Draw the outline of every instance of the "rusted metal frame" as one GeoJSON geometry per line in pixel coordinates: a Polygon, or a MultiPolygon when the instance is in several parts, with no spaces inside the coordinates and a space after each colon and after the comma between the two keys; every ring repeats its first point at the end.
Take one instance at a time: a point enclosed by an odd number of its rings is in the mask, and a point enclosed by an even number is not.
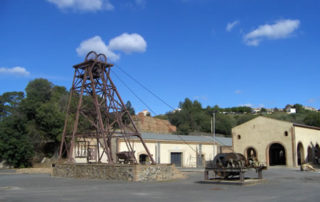
{"type": "MultiPolygon", "coordinates": [[[[103,73],[105,70],[104,64],[101,64],[100,68],[101,68],[100,74],[100,78],[101,78],[103,82],[102,84],[99,82],[100,93],[102,94],[101,97],[101,101],[99,104],[106,110],[105,113],[109,113],[109,109],[108,106],[109,105],[103,104],[107,102],[107,94],[103,85],[104,85],[105,81],[105,79],[101,74],[103,75],[103,73]]],[[[103,136],[104,144],[107,144],[111,157],[112,155],[112,149],[109,138],[110,140],[112,136],[112,133],[110,136],[110,131],[108,127],[109,125],[109,117],[110,116],[106,115],[106,122],[103,122],[103,126],[105,131],[105,135],[103,136]],[[106,137],[107,135],[107,139],[106,137]]],[[[112,156],[112,161],[113,161],[113,157],[112,156]]],[[[101,157],[102,159],[102,156],[101,157]]]]}
{"type": "Polygon", "coordinates": [[[83,117],[84,115],[84,119],[85,117],[97,130],[98,128],[98,127],[87,115],[86,116],[84,112],[80,111],[80,113],[83,117]]]}
{"type": "Polygon", "coordinates": [[[117,95],[118,98],[125,110],[126,111],[127,111],[129,118],[135,130],[136,132],[137,130],[137,136],[141,141],[141,142],[143,145],[148,155],[152,162],[152,164],[156,164],[156,163],[153,158],[150,152],[141,136],[138,131],[136,126],[135,125],[131,116],[128,112],[125,105],[124,104],[113,82],[110,78],[110,74],[109,76],[108,74],[109,80],[111,84],[115,89],[116,90],[114,90],[117,95]]]}
{"type": "Polygon", "coordinates": [[[126,107],[114,84],[110,77],[110,70],[107,75],[110,83],[114,90],[113,91],[117,96],[120,102],[124,109],[127,113],[131,123],[132,123],[132,124],[134,128],[137,133],[138,138],[142,141],[141,142],[143,145],[148,155],[152,162],[152,164],[156,164],[152,156],[145,143],[138,132],[138,131],[132,118],[130,114],[126,108],[126,107]]]}
{"type": "MultiPolygon", "coordinates": [[[[125,126],[122,121],[123,121],[122,116],[123,118],[123,113],[120,111],[118,109],[116,113],[120,115],[116,116],[119,117],[118,122],[120,130],[122,130],[122,134],[124,134],[124,139],[126,143],[127,148],[131,151],[134,151],[130,140],[130,136],[127,135],[127,132],[125,126]]],[[[135,160],[136,162],[136,159],[135,160]]]]}
{"type": "MultiPolygon", "coordinates": [[[[101,101],[100,103],[99,101],[99,106],[101,107],[105,101],[106,98],[103,92],[103,88],[101,82],[100,83],[99,79],[95,79],[95,80],[98,84],[97,83],[96,88],[99,87],[99,90],[100,96],[102,92],[101,101]]],[[[102,153],[99,157],[99,161],[101,161],[102,158],[104,153],[106,153],[104,149],[102,153]]],[[[109,140],[105,140],[105,138],[104,138],[106,134],[105,134],[101,137],[104,139],[104,144],[109,140]]],[[[110,148],[112,147],[109,147],[110,153],[112,155],[111,149],[110,148]]],[[[104,146],[103,145],[103,144],[100,143],[100,145],[104,146]]],[[[105,130],[106,133],[107,133],[109,132],[105,130]]],[[[108,116],[105,117],[108,119],[108,116]]],[[[101,72],[99,73],[101,74],[101,72]]],[[[100,76],[101,79],[101,75],[100,76]]],[[[98,141],[100,142],[100,140],[98,141]]],[[[100,67],[101,69],[101,66],[100,67]]],[[[103,126],[104,128],[104,125],[103,126]]]]}
{"type": "MultiPolygon", "coordinates": [[[[82,84],[81,91],[78,104],[76,114],[73,130],[73,132],[71,142],[69,156],[69,160],[71,161],[73,157],[72,158],[73,154],[73,149],[75,137],[76,132],[77,133],[79,117],[80,113],[80,109],[82,102],[83,92],[85,81],[84,79],[82,82],[82,84]]],[[[87,72],[86,70],[84,74],[86,77],[87,72]]]]}
{"type": "MultiPolygon", "coordinates": [[[[94,63],[93,63],[89,69],[89,76],[91,81],[92,95],[94,100],[94,104],[96,109],[97,116],[98,116],[99,132],[103,133],[104,140],[106,143],[105,138],[105,132],[103,123],[101,114],[98,103],[97,96],[95,91],[94,78],[93,80],[92,70],[94,66],[95,64],[96,66],[96,62],[94,63]]],[[[106,150],[107,149],[106,153],[107,153],[108,161],[111,165],[113,162],[112,156],[109,150],[108,145],[105,145],[106,150]]]]}
{"type": "MultiPolygon", "coordinates": [[[[120,117],[120,121],[118,118],[117,121],[119,125],[119,127],[121,131],[122,137],[125,142],[126,146],[127,147],[129,151],[133,152],[134,150],[130,141],[129,137],[126,132],[123,125],[122,120],[122,114],[120,110],[114,105],[116,104],[120,105],[119,104],[114,98],[115,97],[114,95],[114,91],[117,89],[113,88],[111,89],[113,89],[112,96],[111,96],[113,99],[113,108],[116,114],[116,117],[120,117]]],[[[135,163],[137,163],[137,159],[133,155],[135,163]]]]}
{"type": "MultiPolygon", "coordinates": [[[[103,87],[101,93],[102,91],[103,100],[105,103],[104,107],[105,107],[107,111],[106,113],[109,113],[110,108],[109,107],[107,101],[108,94],[106,86],[107,82],[105,75],[106,68],[102,63],[100,74],[101,79],[102,77],[102,83],[103,87]]],[[[110,153],[111,157],[112,155],[112,148],[111,141],[113,133],[112,134],[111,129],[109,123],[109,116],[106,116],[107,122],[104,127],[105,127],[105,131],[107,132],[107,141],[104,142],[107,143],[110,153]]],[[[109,102],[110,104],[111,106],[111,102],[109,102]]],[[[101,105],[103,103],[102,101],[101,105]]]]}
{"type": "MultiPolygon", "coordinates": [[[[93,138],[97,137],[97,133],[78,133],[74,135],[76,136],[74,137],[85,138],[93,138]]],[[[122,133],[117,131],[113,131],[114,136],[119,137],[123,137],[119,135],[123,134],[122,133]]],[[[127,135],[131,137],[132,136],[137,137],[137,133],[127,133],[127,135]]],[[[72,136],[72,134],[66,134],[66,137],[72,136]]],[[[102,138],[102,134],[101,136],[99,135],[98,135],[99,138],[102,138]]]]}
{"type": "MultiPolygon", "coordinates": [[[[113,109],[113,113],[115,113],[115,122],[118,123],[119,127],[119,128],[122,132],[123,138],[128,149],[128,150],[132,152],[133,150],[132,146],[130,142],[129,137],[126,136],[123,126],[122,122],[122,118],[123,117],[119,116],[119,111],[115,104],[117,104],[117,102],[115,102],[115,100],[114,96],[110,96],[111,100],[112,99],[110,103],[111,108],[113,109]]],[[[135,157],[134,155],[134,159],[135,163],[137,162],[135,157]]]]}
{"type": "MultiPolygon", "coordinates": [[[[105,91],[105,104],[107,113],[111,114],[112,111],[113,113],[113,109],[111,107],[110,93],[110,89],[106,88],[105,91]]],[[[107,116],[106,124],[105,129],[108,131],[110,131],[112,127],[115,123],[115,122],[114,120],[111,124],[110,121],[110,116],[107,116]]],[[[105,69],[103,73],[104,82],[104,86],[107,86],[107,81],[105,75],[105,69]]]]}
{"type": "MultiPolygon", "coordinates": [[[[117,116],[118,112],[117,107],[114,105],[117,104],[119,105],[114,98],[114,91],[112,96],[109,96],[110,102],[109,100],[110,106],[110,108],[113,109],[113,112],[116,113],[115,118],[117,119],[113,121],[113,124],[111,124],[111,126],[116,123],[117,121],[120,129],[121,130],[123,130],[122,119],[122,117],[118,115],[117,116]]],[[[110,95],[112,90],[113,91],[116,89],[112,88],[109,91],[109,92],[106,91],[107,88],[106,87],[107,84],[106,83],[108,80],[110,83],[110,79],[109,74],[108,75],[104,70],[102,75],[103,79],[103,83],[106,95],[108,93],[110,95]],[[106,73],[106,75],[104,74],[106,73]]],[[[125,135],[124,139],[128,150],[133,151],[133,149],[130,143],[129,138],[125,135]]],[[[109,135],[108,139],[108,143],[111,144],[111,140],[113,132],[108,134],[109,135]]],[[[134,158],[135,162],[137,162],[135,158],[135,155],[134,158]]],[[[110,68],[109,67],[108,72],[110,72],[110,68]]],[[[110,128],[108,128],[108,131],[110,131],[110,128]]]]}
{"type": "Polygon", "coordinates": [[[96,139],[98,140],[98,144],[102,146],[103,149],[101,155],[99,153],[98,155],[99,160],[98,158],[99,161],[97,162],[101,163],[101,159],[102,159],[104,152],[105,154],[105,149],[103,145],[100,143],[100,139],[96,139]]]}
{"type": "MultiPolygon", "coordinates": [[[[119,130],[122,130],[122,133],[121,133],[124,140],[129,151],[133,152],[134,150],[132,146],[132,144],[130,140],[130,136],[128,136],[128,135],[122,125],[122,128],[119,130]]],[[[137,159],[136,159],[135,155],[133,155],[134,159],[135,162],[133,163],[137,163],[137,159]]]]}
{"type": "MultiPolygon", "coordinates": [[[[76,76],[73,84],[74,88],[74,89],[81,88],[81,85],[80,85],[82,81],[82,79],[81,78],[76,76]]],[[[84,74],[85,73],[78,70],[80,69],[75,68],[75,74],[78,75],[84,74]]]]}
{"type": "MultiPolygon", "coordinates": [[[[65,119],[63,131],[62,136],[60,148],[59,153],[59,159],[63,158],[62,157],[62,152],[64,144],[65,144],[66,152],[67,150],[67,156],[68,154],[68,150],[65,138],[66,138],[66,132],[67,126],[69,115],[70,106],[72,97],[73,91],[74,86],[71,87],[73,88],[71,88],[69,97],[67,107],[65,119]]],[[[71,83],[74,83],[76,75],[76,71],[75,70],[73,78],[73,82],[71,83]]]]}

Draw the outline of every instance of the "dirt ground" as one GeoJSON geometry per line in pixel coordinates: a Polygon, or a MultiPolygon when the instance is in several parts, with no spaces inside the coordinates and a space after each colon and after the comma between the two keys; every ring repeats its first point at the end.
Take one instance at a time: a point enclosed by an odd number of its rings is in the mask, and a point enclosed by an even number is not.
{"type": "MultiPolygon", "coordinates": [[[[253,185],[204,184],[199,182],[203,180],[203,172],[192,170],[187,170],[190,172],[184,172],[188,178],[167,182],[151,182],[139,183],[96,180],[75,179],[52,177],[48,174],[17,174],[11,170],[0,170],[0,201],[121,201],[172,201],[176,202],[211,201],[293,201],[320,201],[320,172],[303,172],[298,169],[294,169],[275,167],[264,172],[265,182],[253,185]]],[[[247,176],[256,177],[256,172],[248,172],[247,176]]]]}

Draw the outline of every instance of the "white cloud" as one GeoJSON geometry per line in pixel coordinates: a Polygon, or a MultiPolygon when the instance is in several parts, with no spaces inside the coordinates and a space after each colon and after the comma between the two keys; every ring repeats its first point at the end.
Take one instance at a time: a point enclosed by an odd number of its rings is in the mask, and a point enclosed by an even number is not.
{"type": "Polygon", "coordinates": [[[252,107],[254,106],[250,103],[246,103],[248,104],[242,104],[239,106],[252,107]]]}
{"type": "Polygon", "coordinates": [[[135,4],[141,7],[145,7],[146,4],[146,0],[135,0],[135,4]]]}
{"type": "Polygon", "coordinates": [[[241,94],[243,92],[240,90],[235,90],[235,92],[233,93],[237,94],[241,94]]]}
{"type": "Polygon", "coordinates": [[[100,36],[95,36],[81,42],[78,48],[76,48],[76,51],[79,56],[85,56],[88,52],[93,51],[105,54],[108,58],[109,59],[113,61],[116,61],[120,59],[120,54],[115,53],[114,51],[118,51],[123,52],[129,54],[129,53],[138,52],[145,52],[146,50],[147,43],[146,42],[141,35],[134,33],[132,34],[124,33],[110,40],[110,41],[108,45],[102,40],[100,36]]]}
{"type": "Polygon", "coordinates": [[[316,101],[316,99],[315,98],[311,98],[306,101],[309,103],[315,103],[316,101]]]}
{"type": "Polygon", "coordinates": [[[0,67],[0,75],[7,75],[22,76],[29,76],[30,74],[31,73],[27,71],[24,67],[17,66],[12,68],[0,67]]]}
{"type": "Polygon", "coordinates": [[[93,51],[97,52],[98,53],[102,53],[106,55],[110,60],[115,61],[119,59],[120,57],[120,56],[109,49],[109,48],[101,38],[100,36],[95,36],[93,37],[88,39],[81,42],[79,47],[76,50],[77,54],[80,56],[85,56],[88,52],[93,51]]]}
{"type": "Polygon", "coordinates": [[[196,100],[200,101],[200,100],[204,101],[208,101],[208,97],[205,95],[202,95],[198,96],[194,96],[193,99],[196,100]]]}
{"type": "Polygon", "coordinates": [[[297,20],[292,20],[288,19],[286,20],[282,20],[278,21],[275,23],[270,25],[270,24],[261,25],[256,29],[250,32],[244,36],[244,40],[247,45],[252,46],[258,46],[262,40],[266,39],[270,39],[274,40],[277,39],[281,39],[289,37],[299,26],[301,21],[297,20]]]}
{"type": "Polygon", "coordinates": [[[227,24],[226,29],[226,31],[230,32],[238,23],[239,25],[239,21],[237,20],[232,22],[231,22],[227,24]]]}
{"type": "Polygon", "coordinates": [[[110,40],[109,45],[109,46],[111,50],[117,50],[122,51],[128,54],[134,52],[145,52],[146,50],[147,44],[143,37],[141,35],[134,33],[130,34],[126,33],[123,33],[123,34],[114,38],[110,40]]]}
{"type": "Polygon", "coordinates": [[[113,10],[114,8],[114,7],[110,2],[109,0],[46,0],[49,2],[54,4],[60,9],[71,9],[83,11],[88,11],[107,10],[113,10]]]}

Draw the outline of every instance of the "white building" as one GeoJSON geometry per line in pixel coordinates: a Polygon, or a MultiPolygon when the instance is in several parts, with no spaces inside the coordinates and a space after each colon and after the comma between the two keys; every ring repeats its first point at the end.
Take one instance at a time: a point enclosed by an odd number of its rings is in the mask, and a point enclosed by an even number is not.
{"type": "MultiPolygon", "coordinates": [[[[163,164],[174,164],[178,167],[202,167],[205,163],[205,161],[213,160],[216,154],[222,151],[227,151],[232,145],[232,138],[216,137],[216,141],[214,143],[213,137],[207,136],[176,135],[168,134],[142,133],[141,135],[156,163],[163,164]]],[[[93,161],[97,158],[97,152],[90,151],[89,141],[86,143],[82,143],[82,145],[87,144],[87,146],[82,146],[82,150],[80,144],[76,144],[74,155],[75,162],[82,163],[93,161]],[[89,157],[90,153],[92,157],[89,157]]],[[[136,138],[132,138],[131,141],[133,149],[135,152],[135,156],[138,162],[144,164],[148,164],[149,160],[142,143],[136,138]]],[[[127,151],[127,147],[125,143],[122,139],[117,139],[115,142],[116,147],[114,149],[118,152],[127,151]]],[[[107,157],[105,156],[101,159],[102,163],[107,161],[107,157]]],[[[91,140],[91,145],[95,145],[94,140],[91,140]]],[[[99,148],[100,153],[103,151],[99,148]]]]}

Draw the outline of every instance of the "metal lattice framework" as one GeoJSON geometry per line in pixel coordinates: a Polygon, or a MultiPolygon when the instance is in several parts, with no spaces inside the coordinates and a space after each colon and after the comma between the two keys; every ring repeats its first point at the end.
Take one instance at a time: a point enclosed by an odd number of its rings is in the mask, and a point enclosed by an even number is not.
{"type": "Polygon", "coordinates": [[[127,146],[127,153],[133,163],[137,163],[132,145],[132,141],[129,140],[133,137],[137,137],[144,147],[146,152],[150,159],[152,164],[156,164],[154,160],[136,127],[131,116],[121,98],[110,76],[110,71],[113,64],[107,63],[107,57],[103,54],[98,54],[92,51],[87,54],[84,62],[73,66],[75,70],[74,74],[72,87],[70,91],[65,122],[62,137],[59,155],[61,160],[64,150],[67,152],[68,159],[72,162],[74,155],[73,153],[76,141],[86,141],[86,139],[95,139],[97,150],[97,162],[100,163],[103,155],[107,155],[107,163],[112,164],[116,162],[115,155],[115,151],[112,150],[114,142],[111,138],[122,138],[127,146]],[[80,119],[86,121],[90,126],[90,130],[78,132],[80,119]],[[76,112],[72,112],[72,105],[76,112]],[[72,123],[71,130],[68,129],[72,123]],[[73,131],[70,134],[66,131],[73,131]]]}

